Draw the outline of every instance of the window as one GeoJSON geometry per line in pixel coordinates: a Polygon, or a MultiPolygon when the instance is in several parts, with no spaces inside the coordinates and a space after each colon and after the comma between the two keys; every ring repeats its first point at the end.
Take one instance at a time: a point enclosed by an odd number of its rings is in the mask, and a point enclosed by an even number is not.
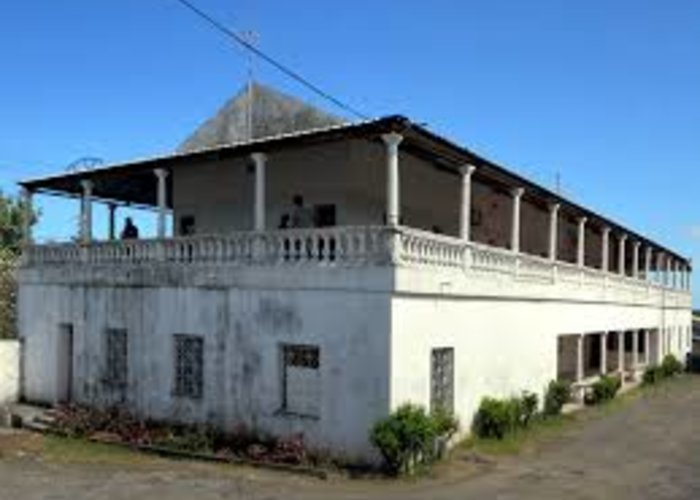
{"type": "Polygon", "coordinates": [[[452,413],[454,409],[454,348],[434,348],[431,353],[431,390],[430,399],[431,411],[440,408],[452,413]]]}
{"type": "Polygon", "coordinates": [[[177,334],[174,336],[175,342],[175,349],[174,394],[177,396],[198,399],[202,397],[203,391],[203,340],[200,336],[177,334]]]}
{"type": "Polygon", "coordinates": [[[317,346],[305,345],[282,345],[282,411],[304,416],[315,417],[320,417],[320,351],[317,346]]]}
{"type": "Polygon", "coordinates": [[[106,355],[105,384],[112,387],[125,387],[128,382],[128,348],[127,331],[123,329],[108,329],[106,332],[106,355]]]}

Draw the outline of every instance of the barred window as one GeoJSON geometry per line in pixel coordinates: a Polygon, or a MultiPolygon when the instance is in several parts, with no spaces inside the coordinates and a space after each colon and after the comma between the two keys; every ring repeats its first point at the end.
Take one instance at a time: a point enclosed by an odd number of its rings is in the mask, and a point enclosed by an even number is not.
{"type": "Polygon", "coordinates": [[[431,353],[431,410],[441,408],[451,413],[454,409],[454,348],[434,348],[431,353]]]}
{"type": "Polygon", "coordinates": [[[282,409],[287,412],[314,417],[320,417],[320,388],[321,384],[320,375],[320,347],[308,345],[282,345],[282,409]]]}
{"type": "Polygon", "coordinates": [[[123,387],[127,385],[128,381],[128,342],[127,331],[124,329],[107,329],[106,334],[106,357],[105,382],[108,386],[117,387],[123,387]]]}
{"type": "Polygon", "coordinates": [[[202,397],[203,391],[203,340],[200,336],[192,335],[174,334],[175,343],[174,394],[177,396],[198,399],[202,397]]]}

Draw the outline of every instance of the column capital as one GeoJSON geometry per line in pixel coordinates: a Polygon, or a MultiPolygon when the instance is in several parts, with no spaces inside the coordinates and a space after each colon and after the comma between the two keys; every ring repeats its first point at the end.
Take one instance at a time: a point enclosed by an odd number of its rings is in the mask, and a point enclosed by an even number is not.
{"type": "Polygon", "coordinates": [[[580,218],[579,216],[578,223],[581,225],[585,225],[587,223],[588,219],[586,216],[581,216],[580,218]]]}
{"type": "Polygon", "coordinates": [[[80,182],[82,188],[84,192],[90,194],[92,191],[94,186],[94,182],[90,179],[81,179],[80,182]]]}
{"type": "Polygon", "coordinates": [[[640,248],[641,244],[641,242],[635,240],[633,243],[633,247],[637,249],[640,248]]]}
{"type": "Polygon", "coordinates": [[[266,162],[268,157],[265,153],[259,152],[252,152],[250,156],[254,163],[259,164],[261,164],[266,162]]]}
{"type": "Polygon", "coordinates": [[[525,191],[524,188],[520,187],[514,187],[512,188],[511,189],[511,193],[514,198],[521,198],[525,191]]]}
{"type": "Polygon", "coordinates": [[[167,169],[163,168],[157,168],[153,170],[154,174],[160,179],[161,178],[165,178],[169,175],[169,171],[167,169]]]}
{"type": "Polygon", "coordinates": [[[381,138],[388,147],[393,148],[397,148],[403,139],[402,135],[396,132],[390,132],[388,133],[382,134],[381,138]]]}
{"type": "Polygon", "coordinates": [[[561,204],[557,202],[551,202],[548,204],[549,212],[552,213],[558,213],[561,207],[561,204]]]}
{"type": "Polygon", "coordinates": [[[609,236],[610,232],[611,232],[611,228],[608,226],[603,226],[602,229],[601,233],[605,236],[609,236]]]}
{"type": "Polygon", "coordinates": [[[477,169],[477,167],[471,164],[466,164],[459,167],[460,174],[465,177],[470,177],[477,169]]]}
{"type": "Polygon", "coordinates": [[[623,233],[619,236],[619,240],[622,242],[624,242],[628,239],[628,235],[624,233],[623,233]]]}

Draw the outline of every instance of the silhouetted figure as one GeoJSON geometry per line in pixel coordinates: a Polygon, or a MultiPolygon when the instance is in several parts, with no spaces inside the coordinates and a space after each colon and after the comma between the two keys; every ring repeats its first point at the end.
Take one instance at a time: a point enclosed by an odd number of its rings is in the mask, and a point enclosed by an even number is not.
{"type": "Polygon", "coordinates": [[[130,239],[139,239],[139,231],[136,225],[135,225],[130,217],[127,217],[125,221],[125,226],[121,233],[121,239],[125,240],[130,239]]]}
{"type": "Polygon", "coordinates": [[[290,227],[295,228],[308,228],[313,227],[313,214],[311,210],[304,206],[304,201],[302,195],[295,195],[293,198],[293,206],[290,218],[290,227]]]}

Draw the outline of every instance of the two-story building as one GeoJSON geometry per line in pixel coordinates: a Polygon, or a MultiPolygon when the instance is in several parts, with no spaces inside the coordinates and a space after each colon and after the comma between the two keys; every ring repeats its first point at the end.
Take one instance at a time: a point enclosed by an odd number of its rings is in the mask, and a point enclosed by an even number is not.
{"type": "Polygon", "coordinates": [[[23,345],[23,394],[29,401],[122,404],[141,416],[188,422],[210,422],[228,429],[243,424],[276,434],[303,433],[310,444],[360,459],[374,458],[367,432],[373,423],[404,402],[451,408],[461,419],[465,433],[482,397],[532,391],[541,395],[550,380],[564,377],[580,385],[602,373],[618,373],[632,381],[646,364],[658,362],[667,352],[683,359],[691,347],[690,261],[684,256],[604,216],[560,196],[398,115],[352,124],[338,124],[187,151],[141,161],[22,182],[28,200],[37,193],[77,196],[81,207],[81,241],[62,244],[32,244],[29,227],[19,279],[19,329],[23,345]],[[110,239],[97,242],[92,233],[92,206],[99,203],[154,207],[157,211],[157,238],[123,240],[110,239]]]}

